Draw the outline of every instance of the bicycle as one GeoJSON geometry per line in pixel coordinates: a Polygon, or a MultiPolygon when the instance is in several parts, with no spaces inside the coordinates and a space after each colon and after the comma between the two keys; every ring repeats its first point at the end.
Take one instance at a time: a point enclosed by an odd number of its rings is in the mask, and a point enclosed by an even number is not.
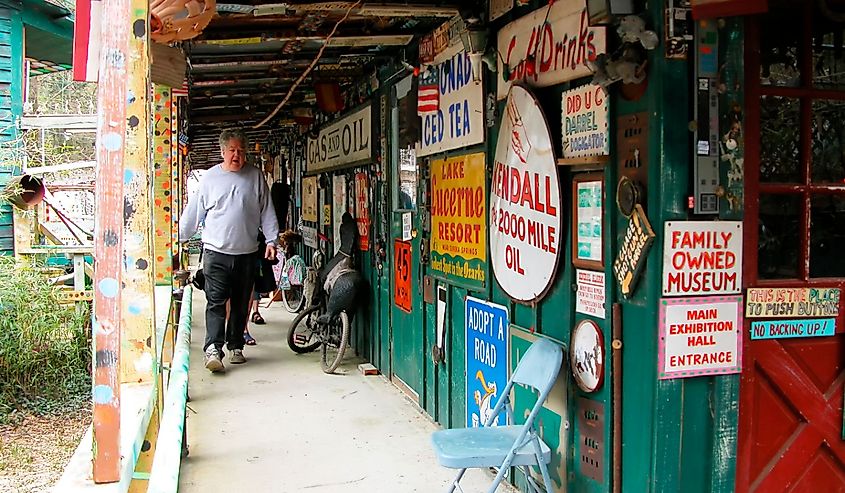
{"type": "Polygon", "coordinates": [[[340,364],[349,342],[351,327],[349,317],[345,310],[332,317],[327,314],[325,299],[323,299],[316,305],[308,308],[300,313],[294,320],[288,332],[287,341],[289,346],[295,353],[302,354],[312,352],[319,347],[321,351],[321,365],[324,372],[330,374],[334,372],[340,364]]]}
{"type": "Polygon", "coordinates": [[[340,229],[341,248],[324,268],[322,264],[322,250],[315,252],[313,267],[308,269],[305,281],[306,298],[310,300],[311,305],[297,316],[289,328],[287,340],[289,346],[295,353],[306,353],[321,348],[321,365],[325,373],[333,373],[340,364],[349,343],[351,328],[351,320],[360,301],[359,294],[366,293],[366,283],[354,266],[352,248],[357,238],[357,226],[349,213],[344,213],[340,229]]]}
{"type": "Polygon", "coordinates": [[[304,260],[298,255],[294,255],[289,258],[285,258],[280,276],[279,284],[278,288],[283,306],[290,313],[297,313],[301,311],[305,304],[304,288],[303,283],[306,270],[304,260]]]}

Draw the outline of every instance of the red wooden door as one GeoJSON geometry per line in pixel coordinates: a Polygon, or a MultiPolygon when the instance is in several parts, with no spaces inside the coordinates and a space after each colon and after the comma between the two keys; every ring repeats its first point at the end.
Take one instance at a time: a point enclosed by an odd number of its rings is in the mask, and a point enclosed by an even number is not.
{"type": "MultiPolygon", "coordinates": [[[[746,42],[746,116],[745,287],[834,287],[845,291],[845,55],[845,25],[839,17],[816,1],[771,0],[768,14],[749,20],[746,42]]],[[[843,384],[845,380],[845,312],[840,296],[835,336],[757,340],[750,340],[750,320],[746,320],[739,414],[739,441],[736,488],[738,492],[845,492],[845,442],[843,438],[843,384]]]]}

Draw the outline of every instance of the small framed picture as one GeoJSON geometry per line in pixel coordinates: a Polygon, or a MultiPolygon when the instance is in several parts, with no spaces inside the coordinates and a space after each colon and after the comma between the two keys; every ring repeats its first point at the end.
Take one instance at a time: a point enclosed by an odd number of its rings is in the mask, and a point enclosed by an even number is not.
{"type": "Polygon", "coordinates": [[[604,269],[604,207],[604,178],[602,173],[592,173],[588,174],[575,175],[572,182],[572,208],[573,212],[572,231],[572,262],[575,267],[587,269],[600,270],[604,269]]]}

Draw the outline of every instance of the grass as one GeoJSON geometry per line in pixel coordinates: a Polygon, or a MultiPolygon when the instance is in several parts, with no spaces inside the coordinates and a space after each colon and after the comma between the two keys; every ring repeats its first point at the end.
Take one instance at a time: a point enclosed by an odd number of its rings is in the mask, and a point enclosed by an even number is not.
{"type": "Polygon", "coordinates": [[[81,406],[90,399],[90,340],[89,335],[90,315],[88,309],[59,304],[57,297],[58,288],[47,284],[45,275],[38,271],[38,266],[6,257],[0,257],[0,423],[7,422],[18,413],[52,414],[81,406]]]}

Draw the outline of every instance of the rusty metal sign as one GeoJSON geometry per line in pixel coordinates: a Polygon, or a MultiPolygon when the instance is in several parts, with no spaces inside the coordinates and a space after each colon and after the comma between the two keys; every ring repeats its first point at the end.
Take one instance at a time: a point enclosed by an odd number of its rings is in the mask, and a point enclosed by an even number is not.
{"type": "Polygon", "coordinates": [[[604,457],[606,448],[605,431],[605,413],[604,404],[581,397],[577,401],[577,432],[576,436],[580,438],[577,449],[577,460],[582,474],[600,483],[604,482],[603,472],[604,468],[604,457]]]}

